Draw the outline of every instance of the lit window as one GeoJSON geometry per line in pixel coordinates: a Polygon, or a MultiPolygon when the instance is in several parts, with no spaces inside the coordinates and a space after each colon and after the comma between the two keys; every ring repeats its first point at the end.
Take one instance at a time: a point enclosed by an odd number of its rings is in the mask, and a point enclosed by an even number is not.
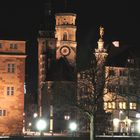
{"type": "Polygon", "coordinates": [[[107,108],[107,102],[104,102],[104,110],[108,109],[107,108]]]}
{"type": "Polygon", "coordinates": [[[8,64],[7,72],[10,73],[14,73],[15,71],[15,64],[8,64]]]}
{"type": "Polygon", "coordinates": [[[108,108],[111,109],[112,107],[111,102],[108,102],[108,108]]]}
{"type": "Polygon", "coordinates": [[[7,95],[10,96],[14,95],[14,87],[7,87],[7,95]]]}
{"type": "Polygon", "coordinates": [[[132,64],[134,64],[134,59],[127,59],[128,62],[132,64]]]}
{"type": "Polygon", "coordinates": [[[6,110],[0,110],[0,116],[6,116],[6,110]]]}
{"type": "Polygon", "coordinates": [[[105,102],[104,105],[104,110],[109,109],[115,109],[116,107],[116,106],[115,102],[105,102]]]}
{"type": "Polygon", "coordinates": [[[116,107],[115,102],[112,102],[112,109],[115,109],[116,107]]]}
{"type": "Polygon", "coordinates": [[[108,108],[111,109],[115,109],[115,102],[108,102],[108,108]]]}
{"type": "Polygon", "coordinates": [[[126,109],[126,102],[119,102],[119,109],[126,109]]]}
{"type": "Polygon", "coordinates": [[[129,104],[130,109],[134,109],[135,111],[136,107],[136,103],[132,102],[129,104]]]}

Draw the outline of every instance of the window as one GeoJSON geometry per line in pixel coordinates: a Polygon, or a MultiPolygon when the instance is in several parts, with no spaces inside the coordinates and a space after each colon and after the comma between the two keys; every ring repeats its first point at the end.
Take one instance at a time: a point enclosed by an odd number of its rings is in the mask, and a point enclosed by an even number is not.
{"type": "Polygon", "coordinates": [[[122,85],[120,85],[119,88],[119,93],[122,94],[126,94],[127,92],[127,87],[122,85]]]}
{"type": "Polygon", "coordinates": [[[134,64],[134,59],[130,59],[132,58],[126,60],[128,61],[128,62],[132,64],[134,64]]]}
{"type": "Polygon", "coordinates": [[[136,109],[136,103],[133,102],[129,103],[130,110],[131,109],[137,110],[136,109]]]}
{"type": "Polygon", "coordinates": [[[119,72],[120,76],[127,76],[127,74],[126,70],[120,70],[119,72]]]}
{"type": "Polygon", "coordinates": [[[0,43],[0,48],[2,48],[2,43],[0,43]]]}
{"type": "Polygon", "coordinates": [[[7,69],[8,73],[14,73],[15,71],[15,64],[8,64],[8,68],[7,69]]]}
{"type": "Polygon", "coordinates": [[[115,76],[115,74],[114,70],[109,70],[109,75],[111,76],[115,76]]]}
{"type": "Polygon", "coordinates": [[[13,63],[12,65],[11,72],[14,73],[15,69],[15,65],[13,63]]]}
{"type": "Polygon", "coordinates": [[[108,109],[107,108],[107,102],[104,102],[104,110],[108,109]]]}
{"type": "Polygon", "coordinates": [[[63,40],[66,41],[67,39],[67,35],[66,31],[63,35],[63,40]]]}
{"type": "Polygon", "coordinates": [[[109,109],[115,109],[116,107],[116,106],[115,102],[105,102],[104,105],[104,110],[109,109]]]}
{"type": "Polygon", "coordinates": [[[107,86],[108,92],[116,92],[116,86],[111,84],[110,84],[107,86]]]}
{"type": "Polygon", "coordinates": [[[7,87],[7,95],[10,96],[14,95],[14,87],[7,87]]]}
{"type": "Polygon", "coordinates": [[[6,116],[6,110],[4,110],[0,109],[0,116],[6,116]]]}
{"type": "Polygon", "coordinates": [[[119,102],[119,109],[126,109],[126,102],[119,102]]]}
{"type": "Polygon", "coordinates": [[[10,44],[10,49],[17,49],[17,44],[13,43],[10,44]]]}
{"type": "Polygon", "coordinates": [[[9,63],[8,65],[8,73],[10,73],[10,68],[11,70],[10,66],[11,67],[9,63]]]}

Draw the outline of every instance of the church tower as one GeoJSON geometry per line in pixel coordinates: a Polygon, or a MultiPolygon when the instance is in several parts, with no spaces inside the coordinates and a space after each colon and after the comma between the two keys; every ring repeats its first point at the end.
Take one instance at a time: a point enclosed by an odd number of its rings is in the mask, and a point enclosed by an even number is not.
{"type": "Polygon", "coordinates": [[[67,59],[70,65],[74,67],[76,64],[76,48],[77,44],[76,39],[76,25],[75,27],[76,14],[72,13],[58,13],[55,15],[56,21],[56,25],[55,30],[56,28],[55,38],[57,38],[56,53],[56,59],[60,59],[62,57],[68,58],[67,59]]]}
{"type": "MultiPolygon", "coordinates": [[[[76,18],[76,14],[72,13],[59,13],[55,14],[55,18],[54,22],[52,19],[53,15],[49,14],[51,13],[51,9],[49,10],[49,5],[52,3],[49,3],[47,9],[50,11],[46,11],[47,15],[46,16],[48,20],[46,20],[46,26],[44,30],[43,31],[39,31],[38,42],[38,108],[39,116],[42,117],[42,116],[49,119],[47,120],[50,120],[48,124],[49,128],[49,130],[51,133],[59,131],[65,129],[64,126],[66,126],[66,122],[64,119],[63,123],[61,120],[63,120],[65,115],[68,113],[64,110],[61,111],[62,114],[61,117],[58,117],[58,113],[53,111],[53,110],[57,108],[57,105],[55,105],[54,101],[56,101],[55,98],[59,96],[58,92],[62,93],[65,93],[64,90],[69,89],[71,95],[72,94],[76,94],[75,89],[77,89],[73,87],[76,77],[76,71],[75,73],[76,65],[76,48],[77,44],[76,39],[76,27],[75,22],[76,18]],[[60,92],[58,88],[58,87],[61,87],[60,92]]],[[[65,100],[62,105],[62,106],[66,104],[65,100]]],[[[61,99],[57,98],[57,101],[61,99]]],[[[73,116],[75,115],[71,115],[71,119],[73,116]]]]}

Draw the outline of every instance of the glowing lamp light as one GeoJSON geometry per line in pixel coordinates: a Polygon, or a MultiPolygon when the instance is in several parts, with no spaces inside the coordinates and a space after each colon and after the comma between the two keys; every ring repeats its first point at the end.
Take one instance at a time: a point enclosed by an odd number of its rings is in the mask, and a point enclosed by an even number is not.
{"type": "Polygon", "coordinates": [[[65,115],[64,118],[65,120],[69,120],[70,118],[70,116],[69,115],[65,115]]]}
{"type": "Polygon", "coordinates": [[[118,112],[121,114],[123,114],[123,111],[118,112]]]}
{"type": "Polygon", "coordinates": [[[120,120],[118,118],[114,118],[113,121],[114,126],[118,126],[120,120]]]}
{"type": "Polygon", "coordinates": [[[119,41],[113,41],[112,43],[115,47],[119,47],[119,41]]]}
{"type": "Polygon", "coordinates": [[[31,121],[28,125],[29,126],[33,125],[32,124],[31,121]]]}
{"type": "Polygon", "coordinates": [[[137,127],[139,133],[140,131],[140,120],[137,121],[137,127]]]}
{"type": "Polygon", "coordinates": [[[38,119],[36,126],[39,131],[41,131],[45,129],[47,125],[46,121],[42,119],[40,119],[39,121],[38,119]]]}
{"type": "Polygon", "coordinates": [[[34,113],[33,116],[35,118],[39,115],[36,113],[34,113]]]}
{"type": "Polygon", "coordinates": [[[136,116],[136,118],[140,118],[140,113],[137,113],[136,116]]]}
{"type": "Polygon", "coordinates": [[[132,120],[129,119],[127,120],[129,125],[131,124],[132,120]]]}
{"type": "Polygon", "coordinates": [[[69,126],[70,130],[72,131],[76,131],[77,127],[77,124],[75,122],[71,122],[69,126]]]}

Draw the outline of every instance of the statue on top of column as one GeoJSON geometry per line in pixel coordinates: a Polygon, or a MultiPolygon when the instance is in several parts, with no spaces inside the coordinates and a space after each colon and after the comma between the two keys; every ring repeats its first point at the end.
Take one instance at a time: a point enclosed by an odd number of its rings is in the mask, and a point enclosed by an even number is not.
{"type": "Polygon", "coordinates": [[[104,29],[101,25],[99,29],[100,29],[100,37],[102,40],[104,33],[104,29]]]}

